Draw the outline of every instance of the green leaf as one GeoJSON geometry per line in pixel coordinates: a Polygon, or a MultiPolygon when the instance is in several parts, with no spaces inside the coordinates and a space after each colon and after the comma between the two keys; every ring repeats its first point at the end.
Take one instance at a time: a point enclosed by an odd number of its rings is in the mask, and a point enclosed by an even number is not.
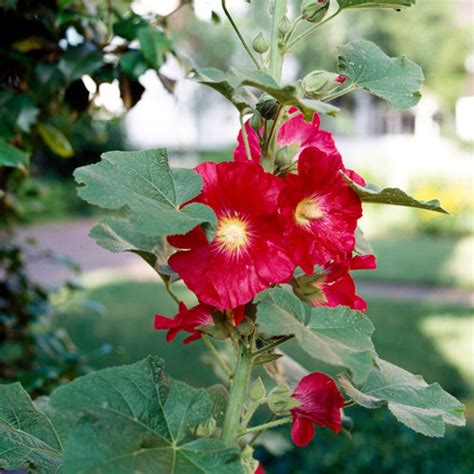
{"type": "Polygon", "coordinates": [[[340,9],[355,8],[390,8],[397,9],[406,8],[410,7],[416,3],[416,0],[337,0],[340,7],[340,9]]]}
{"type": "Polygon", "coordinates": [[[107,473],[126,474],[137,472],[163,474],[194,473],[219,474],[223,473],[241,474],[240,453],[237,448],[227,448],[220,440],[209,438],[195,439],[192,433],[196,426],[209,420],[213,412],[213,403],[206,389],[196,389],[168,377],[163,370],[163,362],[154,356],[129,366],[106,369],[80,378],[56,390],[51,397],[51,404],[54,409],[85,414],[79,428],[73,431],[66,442],[64,450],[64,471],[71,474],[88,473],[107,473]]]}
{"type": "Polygon", "coordinates": [[[162,237],[153,237],[142,234],[138,231],[136,226],[132,225],[128,220],[117,218],[110,218],[105,220],[91,229],[90,235],[96,242],[101,247],[114,253],[125,252],[132,252],[139,255],[159,273],[170,276],[174,276],[174,273],[166,263],[172,252],[171,246],[162,237]]]}
{"type": "Polygon", "coordinates": [[[49,124],[45,124],[39,123],[37,127],[39,133],[45,144],[49,147],[51,151],[64,158],[69,158],[73,156],[74,152],[72,146],[68,140],[60,130],[53,126],[49,124]]]}
{"type": "Polygon", "coordinates": [[[354,85],[386,101],[393,107],[397,109],[405,109],[415,106],[419,101],[421,97],[419,90],[424,80],[422,69],[416,64],[403,56],[396,58],[390,58],[376,45],[368,41],[359,40],[348,43],[343,46],[338,47],[338,69],[340,73],[350,78],[354,85]]]}
{"type": "Polygon", "coordinates": [[[149,67],[145,59],[140,51],[129,51],[121,56],[120,61],[120,67],[123,72],[132,78],[136,79],[147,71],[149,67]]]}
{"type": "Polygon", "coordinates": [[[34,464],[40,473],[55,473],[60,470],[62,459],[62,442],[60,436],[55,430],[51,419],[34,405],[28,394],[19,383],[7,385],[0,385],[0,468],[7,469],[18,469],[27,464],[34,464]]]}
{"type": "Polygon", "coordinates": [[[301,301],[289,291],[279,288],[275,288],[266,291],[257,296],[258,307],[257,312],[257,322],[261,331],[266,336],[275,336],[294,335],[301,348],[312,357],[333,365],[347,368],[352,372],[354,379],[360,383],[365,380],[374,363],[375,353],[371,338],[374,329],[368,318],[361,313],[342,306],[334,308],[321,307],[317,308],[311,307],[301,301]]]}
{"type": "Polygon", "coordinates": [[[7,143],[7,142],[0,138],[0,166],[16,168],[26,171],[27,167],[29,163],[29,154],[24,151],[17,148],[7,143]]]}
{"type": "Polygon", "coordinates": [[[84,75],[93,73],[103,66],[103,57],[101,53],[89,45],[84,43],[76,47],[69,47],[64,54],[58,65],[58,67],[65,77],[67,82],[70,83],[80,78],[84,75]]]}
{"type": "Polygon", "coordinates": [[[187,169],[170,170],[165,149],[137,152],[110,152],[103,154],[100,162],[76,169],[74,175],[77,182],[84,185],[78,188],[79,196],[90,203],[106,209],[118,209],[125,208],[127,217],[131,224],[139,228],[141,234],[154,237],[180,234],[184,234],[200,224],[216,224],[215,214],[209,207],[199,203],[193,203],[180,207],[201,192],[202,180],[198,173],[187,169]]]}
{"type": "Polygon", "coordinates": [[[464,407],[458,400],[443,390],[441,386],[436,383],[428,385],[422,377],[411,374],[403,369],[383,360],[377,360],[378,367],[373,367],[368,379],[361,388],[357,388],[344,376],[339,377],[341,384],[347,394],[358,404],[370,409],[386,406],[399,421],[415,431],[424,435],[432,437],[440,437],[444,435],[445,425],[465,426],[465,419],[463,413],[464,407]]]}
{"type": "Polygon", "coordinates": [[[329,104],[316,100],[308,99],[304,98],[304,91],[300,81],[295,83],[280,87],[270,75],[262,71],[257,71],[233,68],[228,74],[214,68],[204,68],[202,69],[196,69],[192,71],[191,79],[208,86],[218,91],[233,103],[239,111],[255,106],[255,98],[246,86],[253,87],[272,96],[283,105],[294,106],[298,107],[304,114],[306,119],[310,120],[314,112],[325,113],[333,116],[339,109],[329,104]]]}
{"type": "Polygon", "coordinates": [[[143,55],[150,65],[152,67],[157,70],[163,65],[166,60],[166,53],[171,50],[171,43],[162,32],[150,26],[139,28],[138,34],[138,38],[143,55]]]}
{"type": "Polygon", "coordinates": [[[17,128],[23,132],[29,133],[32,125],[36,123],[39,112],[36,102],[29,96],[25,94],[23,94],[14,97],[8,104],[8,113],[12,121],[17,128]]]}
{"type": "Polygon", "coordinates": [[[349,185],[357,194],[363,202],[394,205],[407,207],[411,207],[428,210],[440,213],[449,214],[449,212],[442,208],[439,201],[435,199],[428,201],[418,200],[410,196],[403,191],[397,188],[384,188],[382,189],[373,184],[368,184],[364,186],[361,186],[353,181],[348,177],[342,173],[343,177],[349,185]]]}
{"type": "Polygon", "coordinates": [[[142,17],[133,13],[130,13],[129,16],[118,21],[113,24],[113,33],[118,36],[120,36],[125,39],[129,41],[133,41],[137,36],[138,30],[146,24],[142,17]]]}

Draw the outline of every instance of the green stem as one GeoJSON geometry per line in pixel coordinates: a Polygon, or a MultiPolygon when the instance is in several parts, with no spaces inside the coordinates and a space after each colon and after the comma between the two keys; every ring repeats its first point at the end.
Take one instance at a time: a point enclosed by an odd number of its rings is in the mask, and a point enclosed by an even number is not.
{"type": "Polygon", "coordinates": [[[344,95],[353,91],[357,89],[357,85],[353,84],[351,84],[351,85],[328,96],[323,98],[323,102],[328,102],[344,95]]]}
{"type": "Polygon", "coordinates": [[[260,432],[271,428],[292,422],[292,416],[287,417],[283,418],[277,420],[260,425],[256,426],[246,429],[244,433],[240,436],[251,433],[260,432]]]}
{"type": "Polygon", "coordinates": [[[284,53],[281,47],[280,40],[280,33],[278,27],[281,20],[286,14],[288,0],[275,0],[274,4],[271,35],[270,64],[269,72],[278,84],[281,79],[284,53]]]}
{"type": "Polygon", "coordinates": [[[216,359],[230,381],[232,379],[234,375],[232,371],[225,361],[224,360],[219,352],[212,343],[208,336],[207,335],[202,333],[201,336],[203,341],[216,359]]]}
{"type": "Polygon", "coordinates": [[[340,13],[341,9],[338,9],[338,10],[319,23],[312,26],[307,29],[287,44],[287,49],[289,49],[296,45],[296,44],[310,35],[320,27],[331,20],[335,17],[340,13]]]}
{"type": "Polygon", "coordinates": [[[165,288],[167,292],[175,302],[179,305],[181,301],[171,287],[172,283],[169,278],[159,273],[160,276],[163,282],[164,282],[165,288]]]}
{"type": "Polygon", "coordinates": [[[279,128],[280,114],[282,109],[280,107],[274,119],[271,123],[271,127],[266,141],[264,149],[263,162],[263,166],[264,170],[270,173],[273,173],[274,164],[275,160],[276,148],[277,136],[277,132],[279,128]]]}
{"type": "Polygon", "coordinates": [[[248,137],[244,122],[243,115],[244,117],[244,112],[241,112],[239,116],[240,123],[242,134],[243,139],[245,147],[247,157],[251,162],[252,160],[252,156],[248,139],[248,137]]]}
{"type": "Polygon", "coordinates": [[[223,425],[222,440],[227,446],[233,446],[236,441],[244,402],[251,373],[253,356],[248,350],[241,344],[239,357],[236,366],[232,383],[223,425]]]}
{"type": "Polygon", "coordinates": [[[257,350],[253,355],[256,356],[266,352],[273,348],[278,346],[294,337],[293,335],[288,335],[283,337],[257,350]]]}
{"type": "Polygon", "coordinates": [[[304,20],[302,15],[299,15],[294,21],[289,32],[286,34],[285,41],[288,42],[292,39],[291,38],[295,32],[300,23],[304,20]]]}
{"type": "Polygon", "coordinates": [[[249,56],[256,66],[258,70],[262,68],[252,51],[248,45],[229,12],[226,5],[226,0],[221,0],[222,7],[225,14],[231,24],[231,25],[249,56]]]}

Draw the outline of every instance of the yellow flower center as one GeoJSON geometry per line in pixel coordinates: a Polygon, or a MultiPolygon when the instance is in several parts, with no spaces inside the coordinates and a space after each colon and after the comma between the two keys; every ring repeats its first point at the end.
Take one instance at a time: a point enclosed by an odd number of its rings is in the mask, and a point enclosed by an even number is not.
{"type": "Polygon", "coordinates": [[[238,217],[227,217],[220,220],[219,223],[216,234],[217,240],[227,249],[233,251],[237,251],[247,244],[248,240],[248,234],[247,223],[238,217]]]}
{"type": "Polygon", "coordinates": [[[325,215],[319,204],[318,200],[315,198],[306,198],[299,202],[297,206],[294,214],[296,223],[301,226],[306,226],[310,224],[312,220],[319,219],[325,215]]]}

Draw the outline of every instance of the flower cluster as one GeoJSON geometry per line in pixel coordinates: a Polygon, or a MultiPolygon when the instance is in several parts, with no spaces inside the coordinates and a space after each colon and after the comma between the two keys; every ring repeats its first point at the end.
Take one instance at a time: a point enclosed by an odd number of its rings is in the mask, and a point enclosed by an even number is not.
{"type": "MultiPolygon", "coordinates": [[[[201,164],[194,169],[202,177],[203,190],[193,201],[210,206],[217,216],[217,228],[211,242],[200,225],[186,234],[169,237],[168,241],[176,250],[167,261],[171,268],[197,296],[199,304],[190,310],[182,303],[176,316],[171,319],[155,315],[155,329],[168,329],[167,340],[172,340],[180,330],[191,334],[184,343],[198,339],[204,327],[214,324],[215,317],[220,315],[237,326],[243,318],[245,307],[259,292],[279,284],[291,284],[296,295],[313,306],[346,306],[363,312],[367,305],[356,293],[355,284],[350,274],[351,270],[375,268],[375,257],[355,255],[357,222],[363,214],[360,199],[344,179],[344,174],[362,186],[366,183],[357,173],[345,167],[331,134],[320,129],[319,117],[315,114],[309,123],[295,109],[289,111],[289,118],[278,130],[275,174],[267,173],[260,163],[263,152],[261,134],[247,123],[240,133],[232,162],[201,164]]],[[[293,420],[292,436],[297,446],[307,445],[314,433],[313,425],[326,426],[337,432],[341,426],[340,410],[345,402],[333,380],[324,374],[314,373],[302,378],[292,395],[301,405],[290,410],[293,420]]]]}

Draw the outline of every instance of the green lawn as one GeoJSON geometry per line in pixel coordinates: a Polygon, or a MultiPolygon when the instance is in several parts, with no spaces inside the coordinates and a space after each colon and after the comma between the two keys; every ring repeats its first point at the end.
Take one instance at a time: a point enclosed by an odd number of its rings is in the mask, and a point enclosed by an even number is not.
{"type": "Polygon", "coordinates": [[[412,237],[400,236],[386,237],[371,241],[374,251],[377,256],[378,268],[372,271],[361,271],[356,273],[357,278],[363,280],[422,284],[429,285],[442,285],[463,287],[472,289],[474,285],[474,274],[473,270],[474,256],[474,237],[459,238],[443,237],[434,237],[418,235],[412,237]]]}

